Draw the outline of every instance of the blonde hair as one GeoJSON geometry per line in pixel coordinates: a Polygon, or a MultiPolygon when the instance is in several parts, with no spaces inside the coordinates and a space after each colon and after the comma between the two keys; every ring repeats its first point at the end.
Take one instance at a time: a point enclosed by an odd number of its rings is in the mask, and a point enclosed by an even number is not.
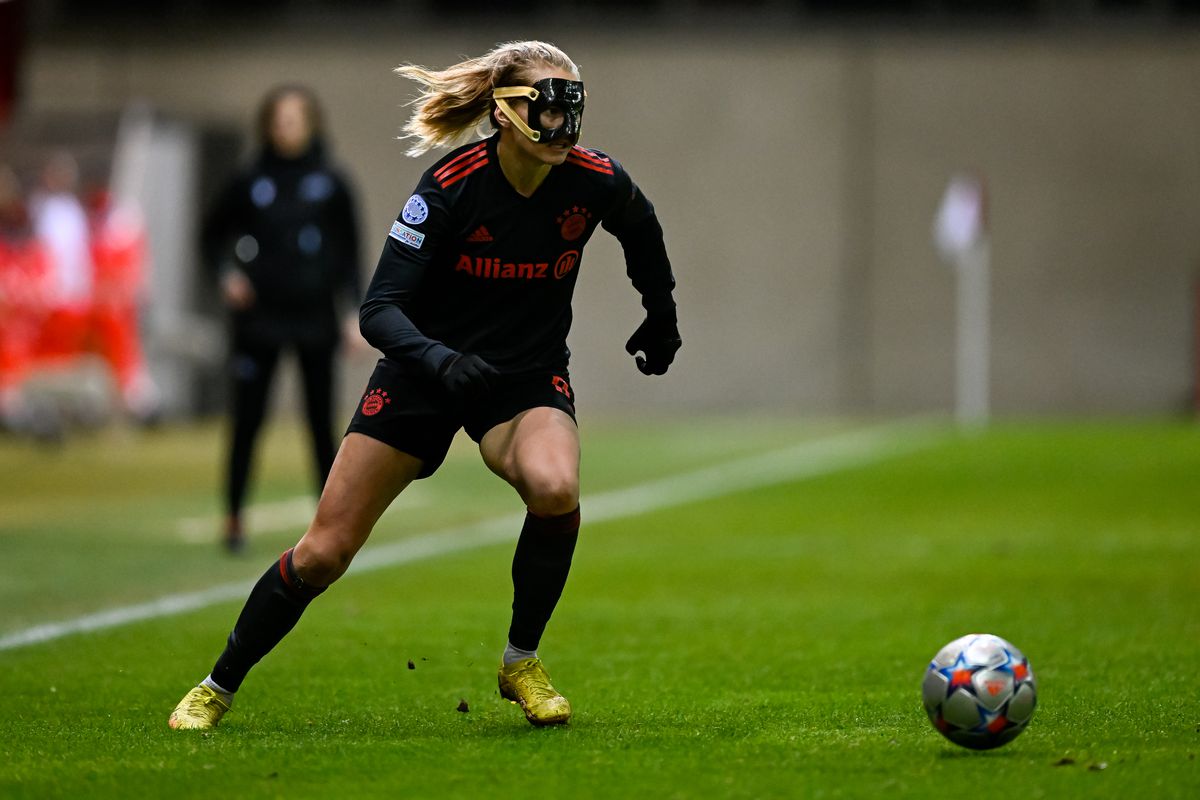
{"type": "Polygon", "coordinates": [[[497,87],[527,84],[534,68],[544,65],[561,68],[579,77],[578,67],[564,52],[554,45],[539,41],[520,41],[500,44],[482,56],[470,59],[438,71],[410,64],[396,68],[395,73],[421,84],[420,95],[409,104],[415,106],[412,116],[403,128],[405,135],[400,138],[416,140],[405,153],[410,156],[419,156],[436,147],[454,147],[477,135],[482,124],[490,119],[494,104],[491,91],[497,87]]]}

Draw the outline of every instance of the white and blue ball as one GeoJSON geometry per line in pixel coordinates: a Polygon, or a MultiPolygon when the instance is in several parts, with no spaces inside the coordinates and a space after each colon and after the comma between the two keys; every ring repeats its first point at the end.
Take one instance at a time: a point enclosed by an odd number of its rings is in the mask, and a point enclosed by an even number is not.
{"type": "Polygon", "coordinates": [[[924,707],[933,726],[949,740],[967,748],[982,750],[998,747],[1016,738],[1029,724],[1037,704],[1036,680],[1027,658],[1008,641],[990,634],[970,634],[952,641],[940,650],[928,666],[922,685],[924,707]]]}

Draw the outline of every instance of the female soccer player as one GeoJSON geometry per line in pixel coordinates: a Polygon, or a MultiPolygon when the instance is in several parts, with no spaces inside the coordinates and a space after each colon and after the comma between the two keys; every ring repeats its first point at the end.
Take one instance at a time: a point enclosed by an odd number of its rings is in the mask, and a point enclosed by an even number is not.
{"type": "Polygon", "coordinates": [[[362,302],[358,233],[353,199],[347,182],[327,159],[320,108],[314,92],[300,85],[283,85],[268,92],[257,113],[261,151],[254,163],[234,177],[224,188],[205,220],[202,239],[205,261],[220,278],[221,296],[231,312],[232,423],[227,465],[225,546],[236,552],[244,546],[242,511],[256,439],[265,419],[271,385],[282,352],[293,349],[299,361],[318,492],[325,483],[336,454],[332,406],[336,354],[344,328],[339,319],[362,302]]]}
{"type": "Polygon", "coordinates": [[[664,374],[680,346],[673,296],[674,280],[653,208],[616,160],[576,145],[586,96],[575,64],[558,48],[538,41],[503,44],[482,56],[437,72],[410,65],[397,70],[424,87],[406,129],[417,141],[410,155],[466,139],[485,119],[497,130],[489,139],[456,148],[426,172],[392,227],[360,315],[361,331],[383,354],[344,439],[310,529],[258,580],[210,676],[187,694],[169,717],[172,728],[205,729],[217,725],[248,672],[296,623],[309,602],[343,574],[384,510],[409,483],[435,472],[460,426],[478,443],[484,464],[514,487],[528,508],[512,565],[514,592],[511,623],[498,677],[501,695],[519,705],[533,725],[566,723],[571,705],[552,686],[536,650],[566,581],[579,529],[579,443],[565,341],[571,320],[571,299],[584,245],[599,225],[618,237],[647,316],[626,345],[644,374],[664,374]]]}

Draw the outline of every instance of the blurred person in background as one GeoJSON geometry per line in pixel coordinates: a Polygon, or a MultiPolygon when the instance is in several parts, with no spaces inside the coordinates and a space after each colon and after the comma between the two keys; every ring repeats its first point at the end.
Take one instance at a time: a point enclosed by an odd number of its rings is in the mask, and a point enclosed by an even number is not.
{"type": "Polygon", "coordinates": [[[231,314],[232,423],[227,465],[225,545],[233,552],[244,547],[243,509],[255,445],[266,414],[270,387],[281,353],[294,350],[299,361],[308,426],[311,437],[318,493],[327,480],[335,455],[332,415],[336,352],[343,338],[358,339],[354,312],[362,297],[355,206],[348,183],[327,159],[320,106],[310,88],[288,84],[271,90],[260,104],[257,131],[261,149],[254,162],[225,185],[202,225],[203,260],[219,277],[221,298],[231,314]]]}
{"type": "Polygon", "coordinates": [[[15,172],[8,165],[0,164],[0,429],[49,437],[57,432],[52,420],[27,404],[22,385],[32,368],[35,349],[44,321],[49,300],[50,263],[48,255],[33,233],[20,182],[15,172]]]}
{"type": "Polygon", "coordinates": [[[26,216],[18,182],[11,170],[0,170],[0,214],[4,231],[0,329],[0,408],[7,427],[45,438],[57,438],[63,433],[57,401],[29,402],[22,387],[30,373],[42,370],[73,370],[86,355],[100,354],[112,373],[122,408],[140,423],[153,422],[158,411],[157,392],[145,364],[139,340],[137,306],[142,277],[145,243],[140,218],[128,208],[120,212],[105,200],[89,214],[75,193],[79,169],[70,153],[58,152],[49,157],[42,171],[42,186],[33,201],[33,225],[26,216]]]}
{"type": "Polygon", "coordinates": [[[94,267],[92,262],[89,224],[85,210],[76,192],[79,184],[79,168],[75,159],[68,151],[57,151],[48,158],[41,172],[41,185],[31,198],[31,205],[34,233],[49,258],[49,300],[48,313],[41,327],[36,356],[40,361],[69,362],[84,352],[88,344],[93,292],[94,267]]]}
{"type": "Polygon", "coordinates": [[[114,376],[125,412],[141,424],[150,425],[157,421],[160,411],[159,392],[149,373],[141,343],[139,314],[146,270],[147,251],[145,226],[139,210],[130,204],[116,202],[108,189],[95,189],[88,196],[91,256],[94,270],[91,330],[94,347],[105,361],[114,376]]]}
{"type": "Polygon", "coordinates": [[[514,488],[527,509],[512,564],[512,617],[498,675],[501,696],[519,705],[532,725],[563,724],[571,718],[571,705],[552,685],[536,650],[567,580],[578,535],[580,446],[566,340],[572,319],[571,304],[583,247],[600,225],[618,238],[647,317],[625,346],[646,375],[665,374],[681,344],[673,295],[675,283],[655,210],[624,169],[610,156],[577,146],[586,96],[576,65],[558,48],[542,42],[514,42],[438,72],[411,65],[397,70],[423,87],[407,130],[416,140],[411,156],[438,146],[459,146],[427,170],[391,228],[359,318],[364,337],[383,353],[342,444],[314,519],[299,543],[271,565],[252,591],[210,675],[186,695],[168,718],[171,728],[206,729],[216,726],[251,668],[292,629],[311,600],[343,574],[384,510],[409,483],[435,473],[460,427],[477,443],[485,465],[514,488]],[[465,144],[485,122],[497,131],[487,140],[465,144]]]}

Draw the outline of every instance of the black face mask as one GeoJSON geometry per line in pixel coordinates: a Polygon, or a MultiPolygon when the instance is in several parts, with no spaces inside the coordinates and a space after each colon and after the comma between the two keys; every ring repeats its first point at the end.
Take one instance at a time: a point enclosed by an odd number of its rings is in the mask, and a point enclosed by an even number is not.
{"type": "Polygon", "coordinates": [[[535,82],[530,86],[497,87],[493,92],[493,97],[503,114],[526,136],[534,142],[545,143],[567,138],[573,145],[579,138],[586,95],[583,82],[559,78],[547,78],[535,82]],[[507,102],[507,98],[524,98],[529,100],[528,123],[521,119],[507,102]],[[542,112],[552,109],[560,111],[563,116],[562,124],[554,128],[544,128],[541,123],[542,112]]]}

